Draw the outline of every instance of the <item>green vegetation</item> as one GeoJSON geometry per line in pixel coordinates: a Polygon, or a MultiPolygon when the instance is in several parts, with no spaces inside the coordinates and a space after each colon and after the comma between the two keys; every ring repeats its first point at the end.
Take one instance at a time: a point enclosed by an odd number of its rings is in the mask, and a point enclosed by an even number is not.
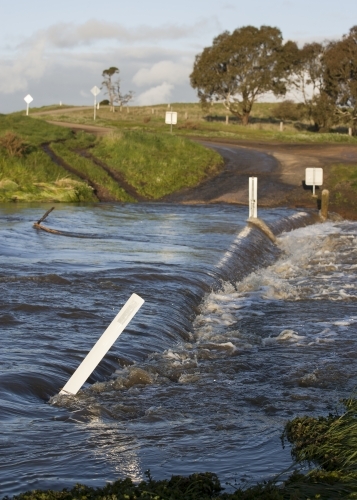
{"type": "Polygon", "coordinates": [[[93,148],[93,154],[115,170],[121,171],[138,193],[144,197],[152,199],[158,199],[172,192],[182,188],[197,185],[202,179],[202,164],[206,166],[205,175],[210,176],[218,172],[223,162],[214,151],[202,148],[185,138],[155,133],[151,134],[138,130],[124,131],[120,134],[112,134],[105,137],[93,148]]]}
{"type": "MultiPolygon", "coordinates": [[[[135,201],[142,198],[157,199],[182,187],[198,184],[201,180],[219,170],[223,162],[218,154],[190,141],[167,133],[155,134],[143,131],[126,131],[115,133],[105,138],[96,138],[92,135],[82,132],[75,134],[67,128],[52,125],[44,121],[16,114],[0,117],[0,202],[13,201],[51,201],[55,202],[102,201],[135,201]],[[96,153],[103,163],[96,161],[96,153]],[[90,148],[91,154],[87,154],[90,148]]],[[[66,113],[64,109],[60,108],[61,113],[66,113]]]]}
{"type": "Polygon", "coordinates": [[[80,140],[81,138],[90,137],[88,134],[80,133],[79,135],[80,139],[72,139],[63,143],[61,142],[52,144],[51,149],[62,159],[79,173],[92,184],[94,188],[101,189],[105,194],[104,196],[106,201],[134,201],[104,169],[94,164],[91,160],[81,156],[76,150],[80,150],[90,145],[93,141],[80,140]]]}
{"type": "Polygon", "coordinates": [[[338,164],[331,167],[328,177],[324,185],[325,188],[329,190],[330,194],[330,203],[332,210],[337,212],[342,215],[349,214],[354,211],[357,212],[357,165],[348,165],[338,164]]]}
{"type": "Polygon", "coordinates": [[[290,54],[298,51],[296,43],[289,41],[284,44],[282,34],[278,28],[263,25],[259,29],[253,26],[247,26],[237,29],[230,33],[226,30],[214,39],[211,47],[206,47],[201,54],[196,56],[193,71],[190,76],[192,87],[197,90],[197,94],[204,109],[215,101],[221,101],[229,112],[240,119],[243,125],[247,125],[252,108],[258,97],[270,91],[277,95],[285,95],[287,88],[286,84],[293,65],[290,54]]]}
{"type": "MultiPolygon", "coordinates": [[[[170,108],[178,113],[178,124],[173,127],[173,135],[202,138],[219,138],[250,141],[306,143],[346,143],[357,144],[357,138],[348,135],[348,127],[343,123],[339,123],[327,133],[317,133],[307,117],[302,113],[300,105],[298,112],[301,118],[297,122],[293,120],[294,116],[284,118],[284,131],[280,133],[280,122],[282,118],[275,115],[282,103],[256,103],[250,115],[250,120],[248,126],[243,126],[238,118],[230,116],[228,124],[226,124],[226,118],[229,114],[222,103],[213,103],[209,109],[203,110],[199,103],[173,103],[170,108]]],[[[139,130],[164,134],[169,134],[170,126],[165,124],[165,113],[169,109],[167,105],[156,105],[139,107],[133,106],[120,108],[116,107],[114,113],[110,111],[110,106],[102,106],[97,112],[96,122],[93,121],[93,108],[72,109],[62,110],[60,114],[32,115],[39,119],[69,122],[87,125],[96,125],[102,127],[110,127],[116,130],[139,130]]],[[[291,113],[294,106],[290,106],[291,113]]]]}
{"type": "Polygon", "coordinates": [[[259,96],[271,91],[276,95],[285,95],[289,89],[299,93],[301,104],[312,125],[318,130],[328,131],[331,126],[341,122],[349,125],[357,134],[357,26],[352,27],[342,39],[321,44],[315,42],[306,44],[300,50],[295,42],[288,41],[283,44],[282,34],[278,28],[263,25],[259,29],[253,26],[245,26],[231,32],[225,31],[213,39],[212,46],[204,48],[201,54],[197,54],[190,78],[192,87],[197,90],[197,95],[204,109],[216,101],[223,102],[227,110],[240,119],[243,125],[247,125],[252,110],[259,96]]]}

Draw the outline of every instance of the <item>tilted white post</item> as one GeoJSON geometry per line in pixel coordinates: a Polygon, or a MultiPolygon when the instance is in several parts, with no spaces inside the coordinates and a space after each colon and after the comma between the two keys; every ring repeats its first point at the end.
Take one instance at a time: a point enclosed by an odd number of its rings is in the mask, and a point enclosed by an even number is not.
{"type": "Polygon", "coordinates": [[[257,218],[257,187],[258,181],[257,177],[250,177],[249,180],[249,218],[257,218]]]}
{"type": "Polygon", "coordinates": [[[79,390],[112,346],[122,332],[132,319],[145,301],[139,296],[133,293],[130,298],[123,307],[84,359],[66,384],[61,390],[59,394],[62,395],[75,395],[79,390]]]}

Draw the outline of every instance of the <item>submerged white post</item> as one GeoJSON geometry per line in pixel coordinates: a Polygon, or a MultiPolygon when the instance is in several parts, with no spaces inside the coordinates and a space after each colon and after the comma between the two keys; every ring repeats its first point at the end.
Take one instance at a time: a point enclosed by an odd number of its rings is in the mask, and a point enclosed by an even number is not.
{"type": "Polygon", "coordinates": [[[250,177],[249,180],[249,218],[257,218],[257,185],[258,181],[257,177],[250,177]]]}
{"type": "Polygon", "coordinates": [[[75,395],[79,390],[117,339],[122,332],[138,311],[145,301],[139,296],[133,293],[129,299],[90,351],[66,384],[61,390],[59,394],[62,395],[75,395]]]}

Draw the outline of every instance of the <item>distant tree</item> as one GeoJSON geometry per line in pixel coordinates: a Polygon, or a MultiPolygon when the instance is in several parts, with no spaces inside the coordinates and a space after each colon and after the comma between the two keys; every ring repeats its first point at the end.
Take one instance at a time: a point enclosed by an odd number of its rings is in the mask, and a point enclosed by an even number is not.
{"type": "Polygon", "coordinates": [[[342,39],[328,44],[324,57],[325,70],[324,73],[324,91],[329,98],[335,103],[338,116],[353,127],[355,134],[357,127],[357,26],[353,26],[350,30],[348,35],[344,35],[342,39]]]}
{"type": "Polygon", "coordinates": [[[252,26],[247,26],[235,30],[234,33],[224,32],[215,38],[211,47],[206,47],[201,54],[196,56],[193,71],[190,76],[191,86],[196,89],[203,108],[215,101],[222,101],[225,107],[234,115],[241,119],[243,124],[248,124],[250,114],[253,106],[258,97],[271,90],[275,95],[285,95],[287,88],[287,82],[293,66],[292,61],[292,56],[298,50],[294,42],[288,42],[284,45],[282,39],[282,35],[279,29],[267,26],[263,26],[259,29],[252,26]]]}
{"type": "Polygon", "coordinates": [[[283,121],[290,120],[295,121],[299,120],[303,117],[304,113],[304,107],[301,103],[297,103],[292,100],[284,100],[276,105],[273,110],[273,116],[278,119],[283,121]]]}
{"type": "Polygon", "coordinates": [[[120,88],[120,80],[118,76],[115,80],[113,80],[116,75],[119,75],[120,70],[116,67],[111,67],[103,71],[102,76],[104,79],[102,85],[106,90],[106,94],[108,95],[108,99],[110,106],[110,110],[114,112],[115,110],[114,106],[117,104],[121,106],[126,104],[132,99],[134,94],[131,90],[126,94],[122,94],[120,88]]]}
{"type": "Polygon", "coordinates": [[[297,52],[294,63],[294,72],[293,76],[290,80],[290,87],[298,92],[298,99],[301,99],[305,106],[307,116],[311,120],[313,120],[313,108],[318,100],[317,96],[322,92],[324,84],[324,59],[325,45],[314,43],[305,44],[302,49],[297,52]]]}

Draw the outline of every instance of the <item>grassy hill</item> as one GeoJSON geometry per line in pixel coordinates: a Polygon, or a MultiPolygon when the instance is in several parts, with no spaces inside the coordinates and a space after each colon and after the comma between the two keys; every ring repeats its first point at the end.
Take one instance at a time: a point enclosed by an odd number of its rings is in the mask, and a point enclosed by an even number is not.
{"type": "MultiPolygon", "coordinates": [[[[43,120],[17,113],[0,117],[0,201],[57,201],[62,202],[97,201],[135,201],[143,199],[154,200],[183,187],[194,186],[206,177],[218,172],[223,165],[222,159],[218,154],[184,138],[165,133],[128,128],[113,132],[110,136],[99,138],[87,133],[81,132],[74,134],[70,129],[50,124],[43,120]]],[[[71,120],[75,120],[77,116],[70,116],[71,120]]]]}

